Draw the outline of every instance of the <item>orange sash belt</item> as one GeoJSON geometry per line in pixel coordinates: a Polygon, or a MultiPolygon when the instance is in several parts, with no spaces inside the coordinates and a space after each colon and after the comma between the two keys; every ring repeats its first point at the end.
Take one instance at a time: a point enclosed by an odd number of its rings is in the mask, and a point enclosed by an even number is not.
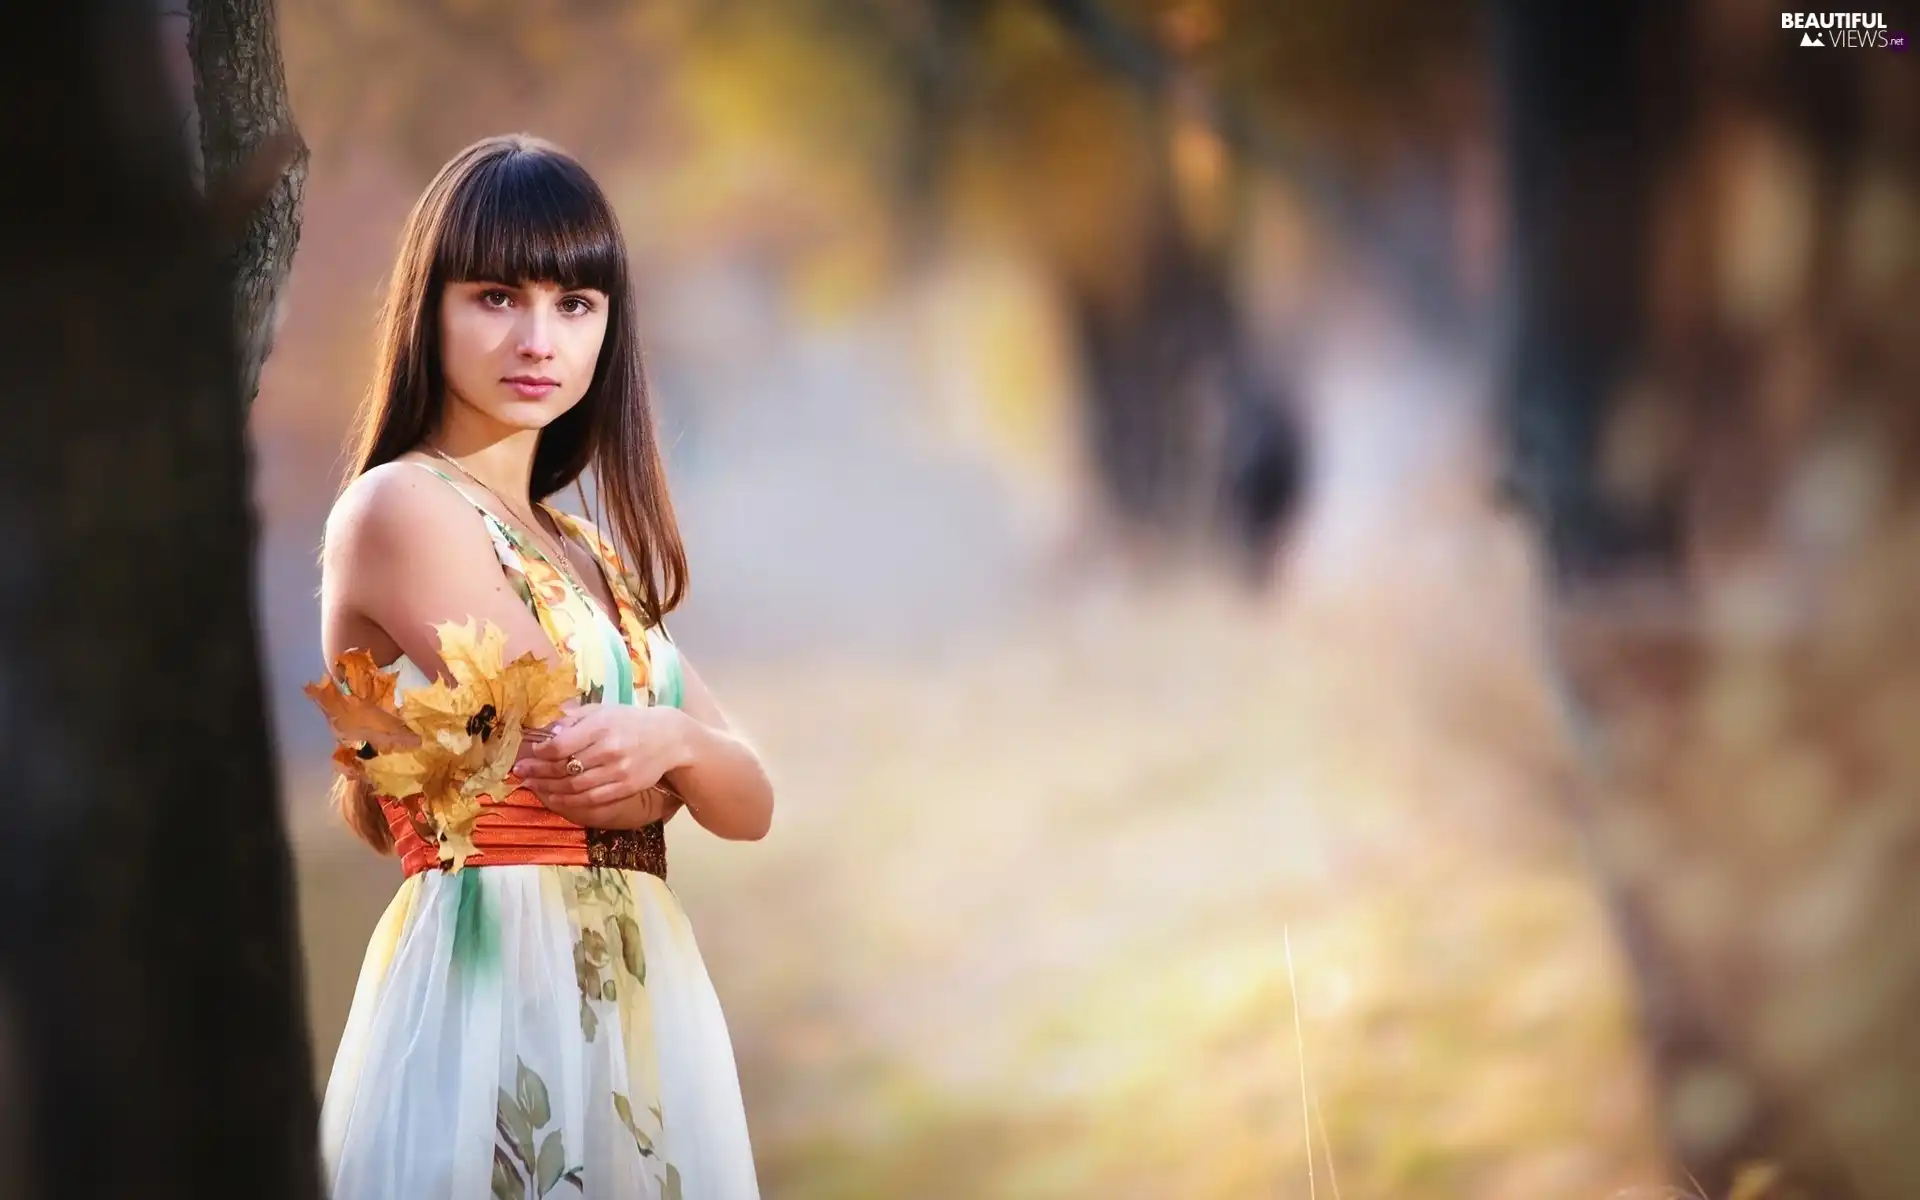
{"type": "MultiPolygon", "coordinates": [[[[484,810],[476,821],[472,839],[478,852],[466,859],[466,867],[536,864],[568,866],[598,866],[642,871],[666,878],[664,827],[659,822],[637,830],[598,830],[581,827],[542,805],[533,791],[520,786],[498,802],[483,798],[484,810]]],[[[437,846],[414,828],[404,805],[383,796],[381,802],[405,876],[441,867],[437,846]]]]}

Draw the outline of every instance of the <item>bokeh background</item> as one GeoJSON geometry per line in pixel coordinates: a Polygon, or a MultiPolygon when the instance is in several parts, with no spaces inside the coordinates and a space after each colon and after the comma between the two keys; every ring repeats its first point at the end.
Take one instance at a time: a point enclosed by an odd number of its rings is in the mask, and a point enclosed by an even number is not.
{"type": "MultiPolygon", "coordinates": [[[[642,322],[694,584],[674,632],[773,767],[780,809],[764,843],[721,845],[684,820],[671,829],[673,870],[732,1024],[766,1195],[788,1197],[1601,1196],[1668,1185],[1621,959],[1563,811],[1570,765],[1541,657],[1534,554],[1526,531],[1494,502],[1502,176],[1483,13],[1464,3],[1271,4],[1252,0],[648,0],[281,0],[281,37],[296,120],[314,155],[283,331],[252,418],[263,534],[262,604],[300,885],[317,1065],[328,1068],[369,930],[399,878],[326,811],[326,730],[298,689],[320,673],[315,554],[370,358],[373,313],[403,215],[438,164],[475,137],[518,129],[581,154],[618,206],[642,284],[642,322]]],[[[1722,233],[1751,268],[1726,286],[1765,292],[1771,258],[1806,218],[1791,148],[1737,126],[1719,147],[1744,219],[1722,233]]],[[[1708,4],[1734,48],[1784,38],[1772,9],[1708,4]]],[[[1894,203],[1875,233],[1912,300],[1913,210],[1894,203]]]]}

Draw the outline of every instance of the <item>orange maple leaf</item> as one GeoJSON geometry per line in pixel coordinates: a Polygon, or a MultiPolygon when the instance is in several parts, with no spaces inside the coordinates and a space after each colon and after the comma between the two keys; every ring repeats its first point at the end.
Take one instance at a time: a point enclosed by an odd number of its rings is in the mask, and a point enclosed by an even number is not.
{"type": "Polygon", "coordinates": [[[304,691],[320,707],[337,739],[350,748],[367,747],[377,754],[409,749],[419,744],[419,735],[401,718],[393,703],[398,674],[380,670],[367,650],[358,648],[347,651],[336,662],[332,676],[306,684],[304,691]]]}

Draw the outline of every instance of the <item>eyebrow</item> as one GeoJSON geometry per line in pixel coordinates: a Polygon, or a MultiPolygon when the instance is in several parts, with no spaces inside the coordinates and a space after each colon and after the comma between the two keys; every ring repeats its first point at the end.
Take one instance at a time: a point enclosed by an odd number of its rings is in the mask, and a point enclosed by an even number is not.
{"type": "Polygon", "coordinates": [[[588,284],[569,286],[550,280],[529,280],[517,283],[494,279],[477,278],[466,280],[455,281],[454,285],[483,288],[498,288],[521,290],[541,284],[549,284],[561,291],[570,293],[583,292],[591,292],[602,295],[609,294],[602,289],[588,284]]]}

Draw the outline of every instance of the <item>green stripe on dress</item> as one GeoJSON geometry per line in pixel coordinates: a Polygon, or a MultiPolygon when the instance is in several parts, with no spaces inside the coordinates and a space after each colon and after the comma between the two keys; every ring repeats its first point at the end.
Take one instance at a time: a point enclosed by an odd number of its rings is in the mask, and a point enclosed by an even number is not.
{"type": "Polygon", "coordinates": [[[682,706],[683,694],[683,675],[678,649],[664,631],[656,627],[647,631],[650,666],[655,680],[653,688],[657,704],[678,708],[682,706]]]}
{"type": "Polygon", "coordinates": [[[477,974],[494,966],[497,961],[498,937],[485,906],[479,868],[468,868],[452,876],[457,892],[454,938],[451,955],[456,968],[477,974]]]}
{"type": "Polygon", "coordinates": [[[616,626],[596,608],[595,614],[608,659],[614,665],[614,698],[621,704],[634,704],[635,700],[633,662],[629,654],[625,640],[616,626]]]}

